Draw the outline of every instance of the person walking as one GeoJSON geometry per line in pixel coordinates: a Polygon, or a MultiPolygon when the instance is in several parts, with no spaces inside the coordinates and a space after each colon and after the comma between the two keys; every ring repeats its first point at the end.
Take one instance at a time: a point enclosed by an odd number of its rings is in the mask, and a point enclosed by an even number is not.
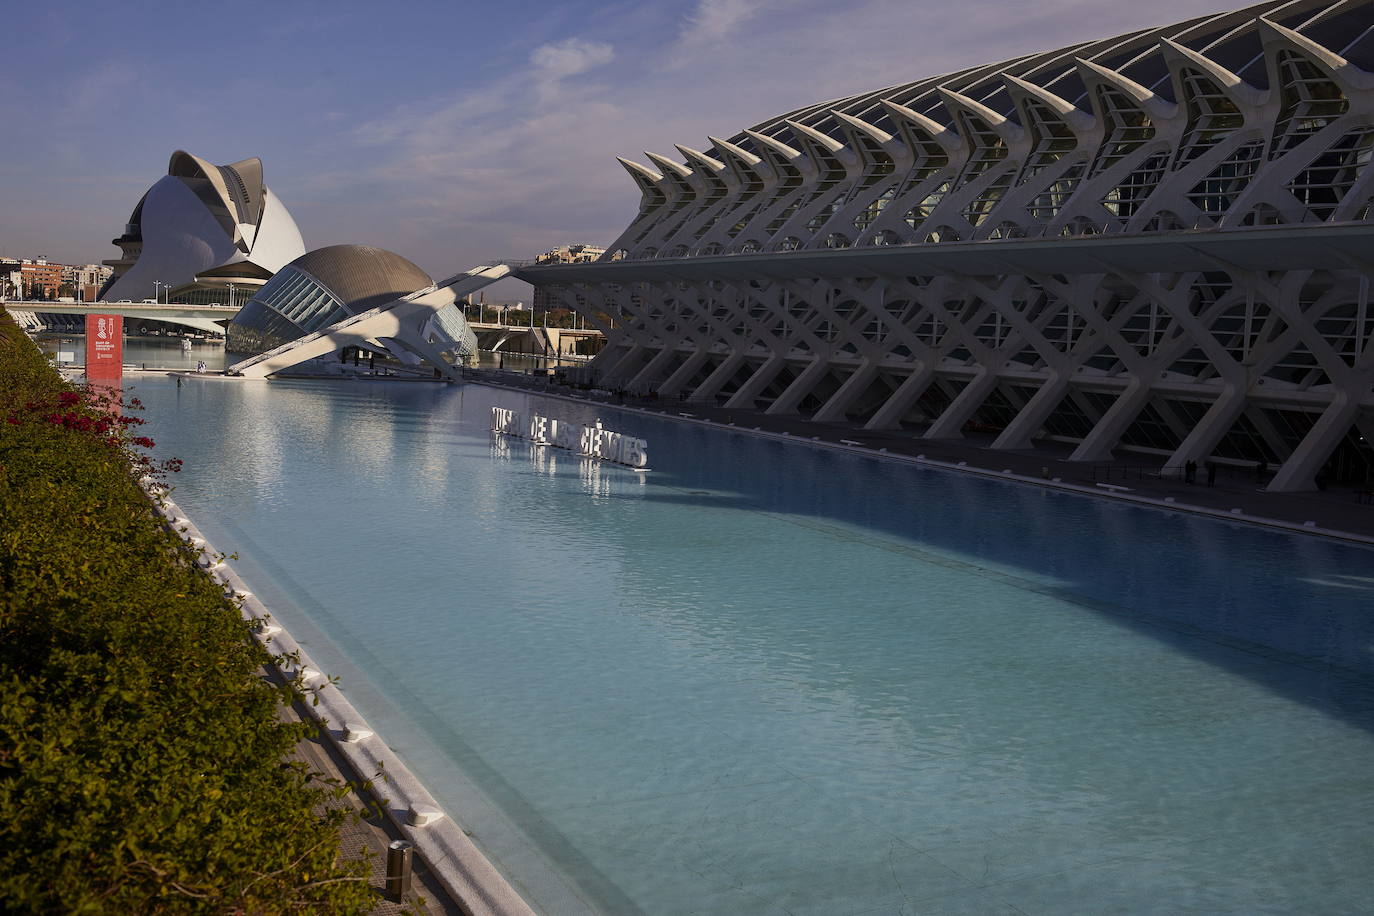
{"type": "Polygon", "coordinates": [[[1184,470],[1184,482],[1190,485],[1194,483],[1196,474],[1197,466],[1196,462],[1190,459],[1185,463],[1184,470]]]}

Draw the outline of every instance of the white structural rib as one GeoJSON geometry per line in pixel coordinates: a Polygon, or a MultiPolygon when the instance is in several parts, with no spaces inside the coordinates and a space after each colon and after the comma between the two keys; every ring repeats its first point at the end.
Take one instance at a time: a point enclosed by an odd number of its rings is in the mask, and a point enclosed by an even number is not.
{"type": "Polygon", "coordinates": [[[907,141],[915,150],[924,140],[932,140],[944,148],[947,153],[954,155],[963,149],[964,144],[961,136],[955,131],[897,102],[880,98],[879,103],[901,126],[903,131],[908,134],[907,141]]]}
{"type": "Polygon", "coordinates": [[[1147,112],[1157,119],[1163,120],[1175,117],[1178,111],[1177,103],[1164,99],[1154,92],[1120,73],[1083,58],[1075,58],[1074,62],[1085,82],[1089,84],[1098,83],[1104,84],[1121,92],[1147,112]]]}
{"type": "Polygon", "coordinates": [[[603,383],[720,403],[935,438],[996,429],[993,448],[1073,447],[1073,460],[1100,460],[1129,448],[1172,467],[1210,460],[1282,466],[1270,489],[1310,489],[1321,475],[1374,469],[1374,304],[1370,303],[1374,230],[1374,76],[1362,69],[1356,38],[1374,33],[1374,0],[1268,0],[1251,8],[947,74],[796,109],[699,151],[679,146],[691,168],[653,156],[671,203],[631,223],[615,263],[534,267],[517,272],[593,322],[617,316],[590,371],[603,383]]]}
{"type": "Polygon", "coordinates": [[[782,141],[754,130],[744,130],[746,135],[762,146],[772,150],[790,162],[796,164],[805,161],[805,157],[802,152],[782,141]]]}
{"type": "Polygon", "coordinates": [[[1043,103],[1063,119],[1068,126],[1079,134],[1085,133],[1093,128],[1096,119],[1091,114],[1080,109],[1072,103],[1045,89],[1009,73],[1002,72],[999,76],[1013,96],[1023,96],[1035,99],[1043,103]]]}
{"type": "Polygon", "coordinates": [[[958,116],[960,109],[980,119],[1001,136],[1009,146],[1022,138],[1024,132],[1020,126],[1000,113],[969,97],[945,87],[937,87],[937,92],[944,103],[952,118],[956,123],[962,123],[958,116]]]}
{"type": "Polygon", "coordinates": [[[510,267],[503,265],[478,267],[445,281],[439,286],[420,291],[351,317],[274,349],[242,361],[228,368],[225,374],[250,378],[264,378],[312,359],[331,354],[347,346],[375,346],[374,341],[385,338],[409,351],[451,380],[460,378],[458,370],[441,356],[441,348],[425,339],[424,330],[440,310],[461,298],[509,275],[510,267]]]}
{"type": "Polygon", "coordinates": [[[1248,83],[1236,74],[1209,58],[1168,38],[1163,38],[1160,42],[1161,54],[1176,74],[1179,68],[1191,66],[1199,70],[1214,81],[1237,101],[1250,106],[1261,106],[1266,100],[1266,94],[1248,83]]]}

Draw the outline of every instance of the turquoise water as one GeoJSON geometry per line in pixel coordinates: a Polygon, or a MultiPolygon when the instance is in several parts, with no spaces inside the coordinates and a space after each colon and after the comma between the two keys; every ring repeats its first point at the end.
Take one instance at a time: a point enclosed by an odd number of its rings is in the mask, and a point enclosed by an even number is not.
{"type": "Polygon", "coordinates": [[[220,548],[239,552],[238,570],[488,853],[541,910],[665,914],[1363,912],[1374,889],[1374,553],[1340,544],[889,463],[493,389],[390,382],[137,381],[160,452],[186,459],[175,496],[220,548]],[[645,476],[487,433],[492,405],[605,425],[647,439],[653,472],[645,476]]]}

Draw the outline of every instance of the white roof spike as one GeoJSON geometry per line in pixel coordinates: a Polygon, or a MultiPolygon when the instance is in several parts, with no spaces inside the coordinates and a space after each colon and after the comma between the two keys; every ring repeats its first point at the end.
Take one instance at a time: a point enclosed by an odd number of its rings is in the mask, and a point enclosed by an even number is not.
{"type": "Polygon", "coordinates": [[[1341,72],[1342,76],[1353,76],[1355,68],[1341,55],[1295,31],[1259,16],[1255,21],[1262,43],[1267,46],[1273,44],[1287,45],[1333,72],[1341,72]]]}
{"type": "Polygon", "coordinates": [[[731,155],[747,165],[752,167],[762,162],[760,157],[728,141],[712,136],[708,136],[708,140],[719,150],[724,154],[731,155]]]}
{"type": "Polygon", "coordinates": [[[1148,110],[1152,109],[1163,117],[1171,117],[1177,108],[1176,104],[1161,97],[1149,89],[1118,72],[1082,58],[1074,58],[1081,75],[1089,82],[1095,80],[1106,83],[1119,90],[1143,108],[1148,110]]]}
{"type": "Polygon", "coordinates": [[[804,154],[782,141],[753,130],[745,130],[744,133],[763,147],[769,148],[791,161],[801,160],[804,154]]]}
{"type": "Polygon", "coordinates": [[[924,132],[948,151],[956,151],[962,144],[962,139],[955,131],[905,106],[890,100],[880,99],[880,103],[895,119],[907,121],[916,128],[924,132]]]}
{"type": "Polygon", "coordinates": [[[786,119],[785,124],[797,134],[810,140],[831,153],[837,153],[844,148],[843,144],[821,132],[791,119],[786,119]]]}
{"type": "Polygon", "coordinates": [[[894,139],[892,135],[881,129],[863,120],[835,109],[831,109],[829,113],[837,119],[883,144],[889,143],[894,139]]]}
{"type": "Polygon", "coordinates": [[[700,151],[677,144],[674,146],[680,151],[686,159],[697,162],[704,166],[711,171],[718,173],[724,171],[725,165],[721,162],[700,151]]]}
{"type": "Polygon", "coordinates": [[[617,161],[633,176],[641,177],[651,182],[656,182],[661,180],[663,176],[659,173],[648,167],[636,162],[621,157],[617,157],[617,161]]]}
{"type": "Polygon", "coordinates": [[[1264,94],[1232,72],[1204,55],[1167,38],[1161,38],[1159,46],[1162,55],[1172,64],[1190,64],[1217,82],[1219,86],[1236,96],[1238,100],[1251,105],[1261,105],[1264,100],[1264,94]]]}
{"type": "Polygon", "coordinates": [[[935,88],[953,117],[955,108],[961,108],[973,114],[1010,140],[1019,136],[1022,131],[1020,125],[973,99],[945,87],[935,88]]]}
{"type": "Polygon", "coordinates": [[[999,75],[1013,95],[1018,93],[1034,98],[1048,106],[1071,127],[1081,130],[1089,128],[1093,122],[1093,117],[1053,92],[1008,73],[1004,72],[999,75]]]}
{"type": "Polygon", "coordinates": [[[665,170],[665,175],[667,171],[673,172],[677,176],[683,178],[691,176],[692,170],[683,164],[674,161],[666,157],[649,151],[645,151],[645,156],[665,170]]]}

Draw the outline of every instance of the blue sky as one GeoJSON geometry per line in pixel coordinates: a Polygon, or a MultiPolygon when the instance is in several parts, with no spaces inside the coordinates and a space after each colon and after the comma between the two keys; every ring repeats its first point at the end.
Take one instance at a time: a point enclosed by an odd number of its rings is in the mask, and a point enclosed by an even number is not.
{"type": "Polygon", "coordinates": [[[4,13],[7,52],[0,84],[7,138],[0,161],[0,254],[85,263],[115,256],[113,239],[143,192],[164,173],[169,155],[178,147],[219,163],[260,155],[268,184],[294,214],[309,248],[346,242],[375,245],[399,252],[439,277],[497,256],[526,257],[566,242],[610,243],[632,216],[639,195],[614,157],[643,160],[642,149],[676,156],[673,143],[704,148],[707,134],[723,136],[806,104],[1136,28],[1171,23],[1215,8],[1192,0],[1043,0],[1033,3],[872,0],[689,0],[685,2],[329,2],[65,2],[11,4],[4,13]]]}

